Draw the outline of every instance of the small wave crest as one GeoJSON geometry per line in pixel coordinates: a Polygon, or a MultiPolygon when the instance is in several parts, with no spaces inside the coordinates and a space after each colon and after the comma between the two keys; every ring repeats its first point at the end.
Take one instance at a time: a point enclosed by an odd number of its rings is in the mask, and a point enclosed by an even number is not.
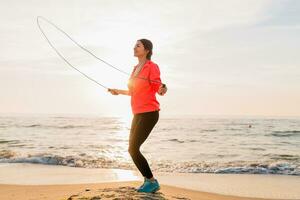
{"type": "Polygon", "coordinates": [[[60,125],[62,126],[56,125],[51,125],[35,124],[32,124],[28,125],[16,125],[17,127],[26,128],[50,128],[65,129],[81,128],[85,128],[89,126],[79,125],[60,125]]]}
{"type": "Polygon", "coordinates": [[[273,136],[278,137],[285,137],[296,136],[300,136],[300,131],[298,130],[289,130],[285,131],[274,131],[270,134],[273,136]]]}

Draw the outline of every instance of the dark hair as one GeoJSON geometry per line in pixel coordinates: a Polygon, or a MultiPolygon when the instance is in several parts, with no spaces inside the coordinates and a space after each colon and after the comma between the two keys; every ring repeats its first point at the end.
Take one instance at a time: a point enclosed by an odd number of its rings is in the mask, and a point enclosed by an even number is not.
{"type": "Polygon", "coordinates": [[[150,50],[149,51],[146,57],[147,59],[151,60],[153,45],[151,41],[147,39],[141,39],[137,40],[140,41],[143,45],[146,50],[150,50]]]}

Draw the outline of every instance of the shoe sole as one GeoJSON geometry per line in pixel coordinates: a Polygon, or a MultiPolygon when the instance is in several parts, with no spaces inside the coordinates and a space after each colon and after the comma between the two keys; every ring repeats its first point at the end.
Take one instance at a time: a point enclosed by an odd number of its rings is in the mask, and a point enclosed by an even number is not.
{"type": "Polygon", "coordinates": [[[138,187],[140,188],[135,188],[136,191],[140,190],[142,187],[138,187]]]}
{"type": "Polygon", "coordinates": [[[159,189],[160,191],[160,186],[154,190],[150,192],[146,192],[138,191],[137,189],[137,192],[148,193],[154,193],[158,191],[159,189]]]}

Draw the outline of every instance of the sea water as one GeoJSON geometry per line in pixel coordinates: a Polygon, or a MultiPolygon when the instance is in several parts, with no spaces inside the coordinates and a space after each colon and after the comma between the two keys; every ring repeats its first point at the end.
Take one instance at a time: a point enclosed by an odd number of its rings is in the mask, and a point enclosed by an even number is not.
{"type": "MultiPolygon", "coordinates": [[[[300,175],[300,118],[259,117],[160,117],[158,122],[140,149],[148,161],[152,170],[165,172],[206,173],[233,173],[256,174],[271,174],[300,175]]],[[[63,165],[72,167],[137,169],[134,164],[128,152],[128,140],[130,132],[130,127],[132,118],[88,116],[55,116],[51,115],[17,116],[0,115],[0,163],[38,163],[50,165],[63,165]]]]}

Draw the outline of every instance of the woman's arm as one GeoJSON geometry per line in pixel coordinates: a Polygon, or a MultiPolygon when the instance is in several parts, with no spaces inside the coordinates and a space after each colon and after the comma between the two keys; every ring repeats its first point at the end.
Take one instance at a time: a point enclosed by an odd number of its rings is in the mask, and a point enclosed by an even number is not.
{"type": "Polygon", "coordinates": [[[112,93],[110,94],[117,95],[119,94],[126,95],[130,96],[130,92],[127,90],[114,89],[110,89],[109,87],[108,91],[112,93]]]}
{"type": "Polygon", "coordinates": [[[161,81],[160,75],[160,71],[158,65],[156,64],[153,66],[152,67],[150,73],[150,84],[152,89],[157,93],[162,96],[167,92],[167,87],[165,83],[164,85],[161,81]]]}
{"type": "Polygon", "coordinates": [[[116,89],[117,93],[119,94],[126,95],[130,96],[129,90],[124,90],[116,89]]]}

